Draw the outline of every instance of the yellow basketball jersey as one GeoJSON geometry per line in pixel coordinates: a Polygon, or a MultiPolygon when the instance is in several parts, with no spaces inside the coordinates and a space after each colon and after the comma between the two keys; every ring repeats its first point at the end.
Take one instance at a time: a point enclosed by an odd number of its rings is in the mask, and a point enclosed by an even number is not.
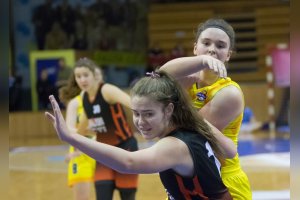
{"type": "MultiPolygon", "coordinates": [[[[239,85],[235,82],[233,81],[229,78],[223,79],[224,78],[220,78],[213,84],[205,87],[199,88],[197,88],[197,84],[195,83],[189,91],[191,97],[194,105],[197,109],[200,109],[211,100],[213,99],[213,98],[216,94],[218,92],[225,87],[232,85],[240,89],[239,85]]],[[[238,136],[241,124],[243,117],[243,112],[240,112],[242,113],[238,116],[225,127],[222,132],[224,135],[228,137],[237,145],[238,141],[238,136]]],[[[240,168],[240,164],[238,154],[232,159],[227,159],[226,158],[225,163],[222,167],[222,174],[226,174],[228,172],[238,171],[240,168]]]]}
{"type": "MultiPolygon", "coordinates": [[[[71,188],[74,184],[78,183],[85,182],[94,182],[94,175],[96,163],[96,161],[92,158],[87,155],[82,153],[78,156],[74,158],[71,159],[68,165],[68,184],[71,188]]],[[[79,95],[75,97],[78,102],[76,121],[77,125],[77,127],[79,123],[81,119],[80,119],[84,110],[82,101],[82,97],[79,95]]],[[[70,146],[69,150],[69,154],[74,152],[74,147],[70,146]]]]}

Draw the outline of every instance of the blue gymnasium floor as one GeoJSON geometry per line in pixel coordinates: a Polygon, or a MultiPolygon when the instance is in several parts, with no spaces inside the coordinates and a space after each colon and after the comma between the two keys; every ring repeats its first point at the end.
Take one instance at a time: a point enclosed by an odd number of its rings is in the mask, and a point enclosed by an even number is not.
{"type": "Polygon", "coordinates": [[[264,153],[273,153],[286,152],[290,152],[290,143],[289,139],[284,139],[278,138],[276,139],[270,139],[250,140],[244,140],[240,139],[238,145],[238,151],[240,156],[244,156],[248,155],[264,153]]]}

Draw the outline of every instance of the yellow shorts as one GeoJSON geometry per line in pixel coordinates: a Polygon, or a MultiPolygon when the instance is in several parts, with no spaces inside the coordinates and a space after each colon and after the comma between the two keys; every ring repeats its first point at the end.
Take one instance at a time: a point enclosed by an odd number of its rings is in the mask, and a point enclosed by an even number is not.
{"type": "Polygon", "coordinates": [[[223,183],[225,184],[234,200],[252,200],[252,194],[249,181],[247,176],[241,169],[239,172],[233,175],[222,177],[223,183]]]}
{"type": "MultiPolygon", "coordinates": [[[[75,184],[77,183],[86,182],[94,182],[94,177],[96,162],[94,159],[82,153],[78,156],[70,160],[68,166],[68,186],[71,187],[75,184]]],[[[71,146],[69,150],[70,153],[74,152],[74,147],[71,146]]]]}

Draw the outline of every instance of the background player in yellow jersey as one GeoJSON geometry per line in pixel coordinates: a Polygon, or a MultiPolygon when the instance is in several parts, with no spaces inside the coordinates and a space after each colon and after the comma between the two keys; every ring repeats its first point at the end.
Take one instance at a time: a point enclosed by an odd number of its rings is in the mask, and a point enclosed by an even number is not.
{"type": "MultiPolygon", "coordinates": [[[[69,152],[66,156],[66,160],[68,163],[68,186],[73,187],[74,200],[89,200],[91,197],[91,188],[94,182],[94,176],[96,161],[85,154],[84,154],[74,147],[70,146],[69,152]]],[[[82,97],[80,85],[76,82],[75,77],[73,72],[68,81],[67,85],[59,89],[60,96],[60,100],[66,105],[66,122],[69,129],[77,130],[77,132],[81,133],[87,137],[93,138],[95,133],[86,131],[86,128],[81,125],[84,118],[84,111],[82,101],[82,97]]],[[[98,67],[95,71],[95,79],[99,82],[102,76],[101,72],[98,67]]]]}
{"type": "MultiPolygon", "coordinates": [[[[229,78],[223,79],[227,75],[225,63],[229,61],[235,46],[235,33],[233,29],[227,22],[222,19],[210,19],[199,25],[196,36],[196,40],[194,44],[194,56],[179,58],[169,61],[159,69],[166,71],[178,79],[181,84],[188,89],[193,101],[194,105],[199,111],[203,117],[224,133],[226,137],[234,142],[237,147],[238,136],[243,116],[244,102],[243,94],[238,84],[229,78]],[[214,72],[223,67],[223,76],[221,72],[221,77],[214,72]]],[[[238,154],[232,159],[226,159],[222,166],[221,172],[223,181],[228,188],[233,198],[243,200],[247,199],[252,199],[252,195],[248,178],[241,168],[238,154]]]]}

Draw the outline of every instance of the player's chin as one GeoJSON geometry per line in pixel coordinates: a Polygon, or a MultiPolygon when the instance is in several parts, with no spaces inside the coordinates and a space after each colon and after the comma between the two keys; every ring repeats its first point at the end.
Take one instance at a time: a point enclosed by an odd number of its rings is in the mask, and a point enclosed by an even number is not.
{"type": "Polygon", "coordinates": [[[150,131],[140,131],[141,135],[146,139],[153,139],[154,138],[153,133],[152,135],[150,131]]]}

